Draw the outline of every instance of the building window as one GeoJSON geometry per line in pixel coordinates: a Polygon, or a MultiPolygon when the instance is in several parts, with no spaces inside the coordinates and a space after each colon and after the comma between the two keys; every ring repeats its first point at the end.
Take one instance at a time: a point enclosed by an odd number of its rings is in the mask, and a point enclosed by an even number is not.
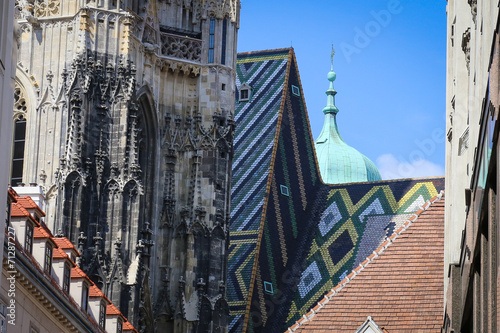
{"type": "Polygon", "coordinates": [[[86,312],[88,311],[88,301],[89,291],[89,287],[85,282],[82,287],[82,300],[81,305],[82,309],[86,312]]]}
{"type": "Polygon", "coordinates": [[[459,143],[458,148],[459,146],[458,156],[460,156],[464,154],[465,152],[469,147],[469,127],[466,128],[466,129],[459,139],[459,143]]]}
{"type": "Polygon", "coordinates": [[[121,319],[122,318],[118,318],[117,323],[117,333],[123,333],[123,323],[121,319]]]}
{"type": "Polygon", "coordinates": [[[29,253],[32,253],[33,242],[33,238],[34,228],[30,221],[27,221],[26,224],[25,243],[25,251],[29,253]]]}
{"type": "Polygon", "coordinates": [[[0,301],[0,333],[6,333],[6,326],[7,322],[6,317],[7,310],[6,305],[2,302],[4,301],[0,301]]]}
{"type": "Polygon", "coordinates": [[[286,195],[284,196],[289,196],[289,191],[288,187],[284,185],[280,185],[281,194],[286,195]]]}
{"type": "Polygon", "coordinates": [[[291,86],[292,90],[292,93],[297,96],[300,96],[300,91],[299,87],[298,87],[294,85],[291,86]]]}
{"type": "Polygon", "coordinates": [[[13,130],[13,140],[11,175],[10,184],[13,186],[17,186],[22,180],[24,161],[24,156],[26,132],[26,123],[27,109],[28,109],[26,100],[24,96],[24,91],[17,84],[14,90],[14,100],[13,117],[14,121],[13,130]]]}
{"type": "Polygon", "coordinates": [[[71,272],[71,267],[69,263],[67,262],[66,261],[64,265],[63,280],[63,290],[68,293],[69,293],[70,284],[71,272]]]}
{"type": "Polygon", "coordinates": [[[271,282],[264,281],[264,289],[266,293],[270,294],[274,294],[273,286],[271,282]]]}
{"type": "Polygon", "coordinates": [[[221,57],[221,64],[225,65],[226,63],[226,52],[227,26],[227,19],[226,17],[223,21],[222,38],[221,57]]]}
{"type": "Polygon", "coordinates": [[[249,101],[250,99],[251,91],[251,87],[246,83],[244,83],[240,86],[239,91],[239,100],[240,102],[245,101],[249,101]]]}
{"type": "Polygon", "coordinates": [[[107,307],[105,301],[101,301],[100,305],[99,316],[99,325],[103,330],[105,329],[106,315],[106,309],[107,307]]]}
{"type": "Polygon", "coordinates": [[[213,17],[210,18],[209,37],[209,50],[208,61],[209,63],[213,63],[214,61],[214,56],[215,36],[215,18],[213,17]]]}
{"type": "Polygon", "coordinates": [[[12,202],[11,204],[10,198],[7,203],[6,210],[6,225],[9,226],[10,224],[11,212],[11,208],[12,202]]]}
{"type": "Polygon", "coordinates": [[[45,257],[44,268],[46,272],[50,275],[51,274],[52,260],[53,249],[51,245],[47,242],[46,245],[45,253],[45,257]]]}
{"type": "Polygon", "coordinates": [[[11,185],[16,186],[22,182],[23,171],[24,161],[25,139],[26,133],[26,120],[17,120],[14,124],[14,132],[13,155],[11,173],[11,185]]]}

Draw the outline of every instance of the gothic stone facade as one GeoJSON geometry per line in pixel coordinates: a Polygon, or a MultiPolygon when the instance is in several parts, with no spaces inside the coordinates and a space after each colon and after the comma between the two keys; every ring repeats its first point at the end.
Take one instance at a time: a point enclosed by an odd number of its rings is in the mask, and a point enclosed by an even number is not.
{"type": "Polygon", "coordinates": [[[64,235],[77,245],[82,255],[80,265],[134,325],[144,332],[227,332],[228,309],[225,288],[227,257],[231,167],[233,153],[236,44],[240,5],[237,0],[18,0],[16,16],[20,27],[14,113],[14,147],[11,183],[39,184],[45,192],[46,225],[55,233],[64,235]]]}

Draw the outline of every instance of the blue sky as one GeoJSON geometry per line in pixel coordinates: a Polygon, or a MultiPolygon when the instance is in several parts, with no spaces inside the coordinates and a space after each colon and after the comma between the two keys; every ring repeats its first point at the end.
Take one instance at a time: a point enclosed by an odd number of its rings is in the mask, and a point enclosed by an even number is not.
{"type": "Polygon", "coordinates": [[[335,85],[337,91],[336,104],[340,111],[337,120],[340,132],[344,140],[374,161],[379,168],[384,179],[444,175],[445,141],[446,1],[399,0],[361,0],[353,1],[323,0],[308,1],[286,0],[242,0],[241,19],[238,41],[238,51],[243,52],[281,48],[293,46],[295,51],[314,139],[318,138],[323,122],[322,110],[326,103],[325,90],[329,87],[326,77],[331,65],[330,55],[332,42],[336,50],[334,69],[337,74],[335,85]]]}

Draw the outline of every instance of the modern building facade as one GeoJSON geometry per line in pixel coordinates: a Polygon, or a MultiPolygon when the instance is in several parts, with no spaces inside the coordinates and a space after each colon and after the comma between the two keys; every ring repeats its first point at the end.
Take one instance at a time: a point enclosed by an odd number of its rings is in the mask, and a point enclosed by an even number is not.
{"type": "Polygon", "coordinates": [[[448,141],[446,145],[446,186],[447,192],[445,222],[445,308],[442,332],[497,332],[500,326],[498,306],[500,300],[499,267],[500,230],[498,226],[499,217],[498,184],[498,129],[500,52],[499,19],[499,2],[478,0],[463,1],[451,0],[447,4],[448,25],[447,48],[447,125],[448,141]]]}
{"type": "Polygon", "coordinates": [[[239,0],[127,1],[101,0],[92,1],[20,0],[16,2],[16,19],[20,27],[14,110],[14,151],[11,167],[11,185],[21,188],[41,187],[48,228],[56,235],[68,237],[82,255],[79,264],[89,277],[141,332],[199,332],[203,331],[224,332],[227,326],[226,275],[232,156],[233,152],[236,45],[240,5],[239,0]]]}

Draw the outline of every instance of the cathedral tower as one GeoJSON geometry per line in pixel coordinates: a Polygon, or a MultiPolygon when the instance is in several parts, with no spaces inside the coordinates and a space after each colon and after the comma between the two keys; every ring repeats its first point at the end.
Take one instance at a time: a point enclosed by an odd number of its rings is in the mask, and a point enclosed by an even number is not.
{"type": "Polygon", "coordinates": [[[226,332],[228,311],[225,288],[227,257],[231,167],[233,153],[236,45],[240,5],[239,0],[17,0],[16,5],[19,25],[19,50],[14,112],[14,148],[11,177],[12,186],[21,183],[41,186],[45,199],[46,223],[53,232],[67,236],[82,252],[81,265],[92,279],[142,332],[226,332]]]}

